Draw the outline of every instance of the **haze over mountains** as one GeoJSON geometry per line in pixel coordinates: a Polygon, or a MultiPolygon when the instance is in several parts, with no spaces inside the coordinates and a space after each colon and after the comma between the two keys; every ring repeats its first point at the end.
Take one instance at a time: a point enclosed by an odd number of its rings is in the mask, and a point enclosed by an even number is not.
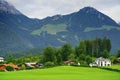
{"type": "Polygon", "coordinates": [[[58,47],[66,43],[69,43],[73,45],[74,46],[78,45],[81,40],[90,39],[94,39],[98,37],[105,37],[105,36],[111,40],[112,44],[112,53],[116,52],[119,48],[120,49],[120,39],[119,35],[120,33],[120,25],[116,23],[116,22],[106,15],[105,15],[94,8],[90,7],[85,7],[77,12],[67,15],[57,15],[50,17],[45,18],[40,20],[38,19],[32,19],[26,16],[19,11],[17,9],[7,2],[3,0],[0,0],[0,54],[3,54],[9,52],[13,52],[31,49],[34,48],[43,48],[46,46],[51,45],[55,47],[58,47]]]}

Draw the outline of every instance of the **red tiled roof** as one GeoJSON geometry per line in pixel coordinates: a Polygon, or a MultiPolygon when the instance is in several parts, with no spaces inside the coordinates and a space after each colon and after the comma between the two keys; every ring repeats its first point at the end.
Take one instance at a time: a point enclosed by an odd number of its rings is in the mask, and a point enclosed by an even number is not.
{"type": "Polygon", "coordinates": [[[20,68],[16,65],[12,64],[2,64],[1,66],[0,64],[0,68],[2,68],[2,70],[4,65],[4,70],[7,66],[10,66],[15,69],[19,69],[20,68]]]}

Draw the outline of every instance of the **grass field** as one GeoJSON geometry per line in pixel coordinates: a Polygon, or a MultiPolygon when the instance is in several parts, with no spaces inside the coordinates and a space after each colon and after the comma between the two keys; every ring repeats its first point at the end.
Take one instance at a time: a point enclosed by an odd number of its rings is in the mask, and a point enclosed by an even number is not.
{"type": "Polygon", "coordinates": [[[108,67],[109,68],[120,70],[120,65],[116,65],[108,67]]]}
{"type": "Polygon", "coordinates": [[[22,71],[8,72],[0,72],[0,80],[120,80],[120,73],[118,72],[117,72],[106,70],[95,68],[80,67],[64,66],[59,66],[61,67],[57,67],[44,69],[26,70],[22,71]]]}

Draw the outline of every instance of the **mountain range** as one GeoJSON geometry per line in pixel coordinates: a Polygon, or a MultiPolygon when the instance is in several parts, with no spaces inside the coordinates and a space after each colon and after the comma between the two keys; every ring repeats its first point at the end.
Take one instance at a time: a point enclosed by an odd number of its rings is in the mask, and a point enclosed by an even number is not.
{"type": "Polygon", "coordinates": [[[51,17],[47,17],[43,19],[34,19],[30,18],[23,14],[15,8],[15,7],[4,0],[0,0],[0,54],[3,54],[12,52],[16,52],[24,50],[27,50],[35,48],[43,48],[46,46],[50,45],[56,47],[58,47],[66,43],[70,43],[73,47],[74,46],[78,45],[81,40],[88,40],[94,39],[98,37],[106,37],[110,39],[112,44],[112,48],[111,53],[115,53],[119,48],[120,50],[120,36],[119,38],[120,30],[120,25],[108,16],[100,12],[94,8],[92,7],[85,7],[76,12],[66,15],[56,15],[51,17]]]}

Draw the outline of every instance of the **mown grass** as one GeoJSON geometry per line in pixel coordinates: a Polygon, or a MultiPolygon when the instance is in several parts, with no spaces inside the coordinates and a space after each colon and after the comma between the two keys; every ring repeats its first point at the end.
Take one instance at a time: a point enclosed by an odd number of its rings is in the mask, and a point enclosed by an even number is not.
{"type": "Polygon", "coordinates": [[[65,66],[61,66],[59,67],[49,68],[43,69],[27,70],[22,71],[8,72],[0,72],[0,80],[120,80],[120,73],[112,71],[106,70],[95,68],[83,67],[79,67],[65,66]]]}
{"type": "Polygon", "coordinates": [[[109,68],[116,69],[120,70],[120,65],[114,65],[112,66],[107,67],[109,68]]]}
{"type": "Polygon", "coordinates": [[[113,66],[103,67],[98,67],[101,69],[107,70],[111,71],[118,72],[120,73],[120,65],[111,65],[113,66]]]}

